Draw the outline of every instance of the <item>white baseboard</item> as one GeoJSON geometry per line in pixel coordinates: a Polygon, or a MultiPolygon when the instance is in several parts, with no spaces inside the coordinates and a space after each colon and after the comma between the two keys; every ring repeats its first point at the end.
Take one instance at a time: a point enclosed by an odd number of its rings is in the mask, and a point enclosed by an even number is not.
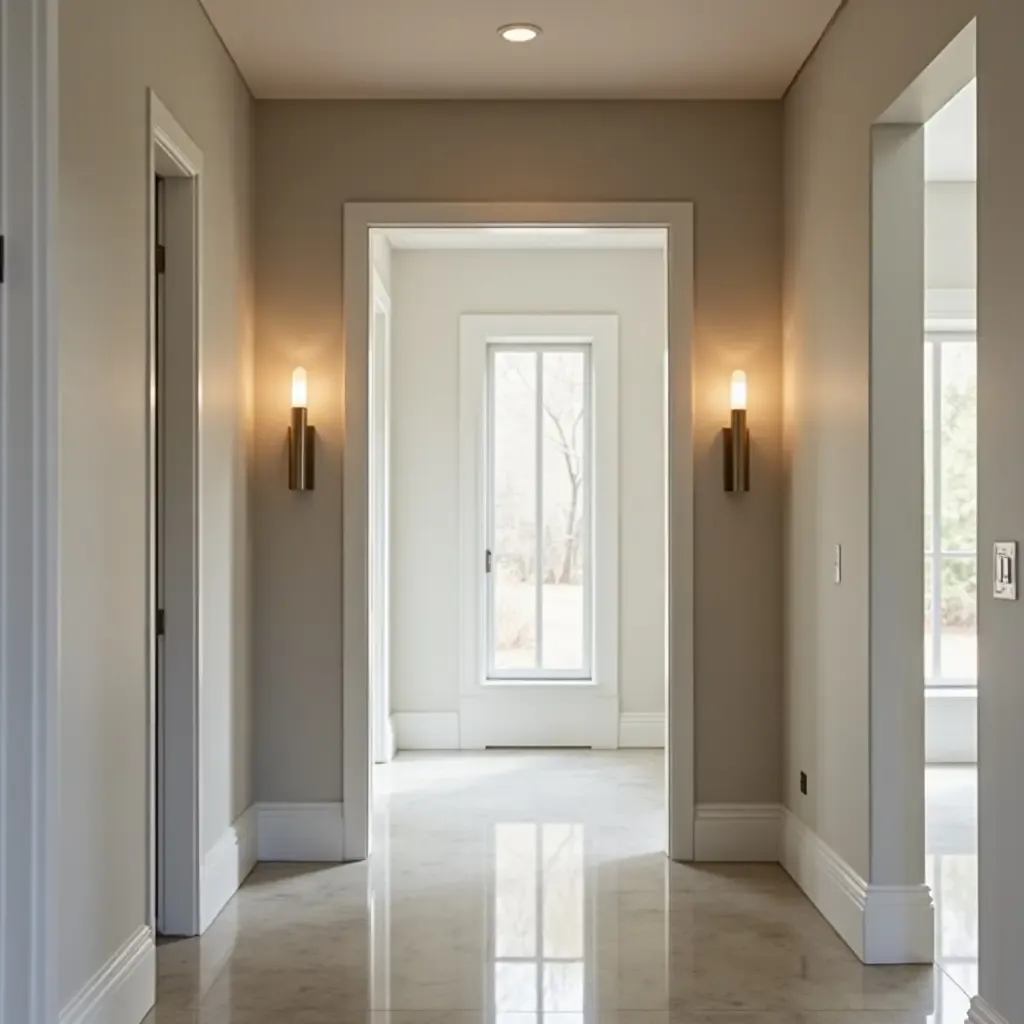
{"type": "Polygon", "coordinates": [[[665,713],[657,712],[650,713],[644,712],[625,712],[620,714],[619,727],[619,748],[664,748],[666,736],[665,713]]]}
{"type": "Polygon", "coordinates": [[[464,695],[460,701],[459,729],[462,749],[477,750],[493,747],[528,747],[615,749],[619,742],[619,709],[617,697],[593,694],[577,687],[538,687],[528,688],[510,687],[474,695],[464,695]]]}
{"type": "Polygon", "coordinates": [[[460,750],[460,739],[459,716],[457,712],[394,712],[392,719],[396,750],[460,750]]]}
{"type": "Polygon", "coordinates": [[[257,814],[255,806],[250,806],[226,831],[204,858],[202,868],[200,898],[200,932],[204,933],[255,866],[257,859],[257,814]]]}
{"type": "Polygon", "coordinates": [[[900,886],[868,885],[850,865],[789,810],[783,810],[782,865],[795,881],[862,961],[867,964],[932,964],[934,956],[934,908],[929,888],[924,884],[900,886]]]}
{"type": "Polygon", "coordinates": [[[147,1014],[154,1004],[156,992],[156,958],[152,932],[148,926],[143,926],[132,937],[85,986],[59,1016],[59,1024],[138,1024],[147,1014]]]}
{"type": "Polygon", "coordinates": [[[694,838],[695,860],[701,862],[779,862],[781,850],[782,808],[775,804],[698,804],[695,813],[694,838]]]}
{"type": "Polygon", "coordinates": [[[341,863],[344,859],[344,840],[343,809],[341,803],[263,803],[256,805],[258,842],[257,847],[259,861],[328,862],[341,863]]]}
{"type": "Polygon", "coordinates": [[[972,1000],[967,1019],[967,1024],[1009,1024],[1009,1021],[991,1007],[979,996],[975,996],[972,1000]]]}

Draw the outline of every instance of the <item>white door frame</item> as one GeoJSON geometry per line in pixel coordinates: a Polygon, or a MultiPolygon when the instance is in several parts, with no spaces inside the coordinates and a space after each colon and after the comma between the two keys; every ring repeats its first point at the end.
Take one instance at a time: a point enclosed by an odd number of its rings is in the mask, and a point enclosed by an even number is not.
{"type": "Polygon", "coordinates": [[[200,665],[201,614],[200,571],[201,545],[199,444],[201,377],[201,262],[202,152],[152,90],[149,94],[149,145],[147,165],[148,310],[147,387],[147,618],[149,818],[148,822],[150,924],[165,935],[199,935],[204,924],[201,903],[202,855],[200,829],[201,676],[200,665]],[[156,615],[159,597],[156,591],[156,437],[155,234],[155,175],[164,177],[164,230],[167,258],[165,274],[163,396],[164,516],[165,558],[163,599],[166,627],[162,650],[164,685],[158,712],[156,615]],[[156,736],[159,727],[163,755],[157,764],[156,736]]]}
{"type": "Polygon", "coordinates": [[[622,203],[350,203],[344,205],[343,302],[344,398],[342,628],[343,652],[343,789],[346,860],[364,860],[370,853],[372,723],[369,675],[369,501],[368,362],[371,228],[512,225],[576,225],[600,227],[653,226],[667,228],[668,360],[668,638],[666,712],[667,730],[668,854],[675,860],[693,859],[694,801],[693,598],[693,209],[691,203],[622,203]]]}
{"type": "Polygon", "coordinates": [[[390,582],[390,499],[391,299],[380,273],[373,269],[370,314],[374,321],[370,334],[371,364],[370,392],[372,399],[371,411],[374,421],[370,427],[370,481],[373,509],[371,524],[380,527],[371,533],[372,540],[370,574],[372,599],[370,623],[376,657],[370,662],[374,729],[374,758],[377,763],[388,763],[395,754],[395,739],[391,717],[389,600],[390,582]],[[384,326],[378,329],[382,318],[384,326]]]}
{"type": "Polygon", "coordinates": [[[58,446],[59,418],[57,301],[58,175],[57,0],[0,0],[0,230],[5,240],[4,282],[0,285],[0,1020],[30,1024],[53,1024],[57,1014],[56,956],[59,826],[58,446]]]}

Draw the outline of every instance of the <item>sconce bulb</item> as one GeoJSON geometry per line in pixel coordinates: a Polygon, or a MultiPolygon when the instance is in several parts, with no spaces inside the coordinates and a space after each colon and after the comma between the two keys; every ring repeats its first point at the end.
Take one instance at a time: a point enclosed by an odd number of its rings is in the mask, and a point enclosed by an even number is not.
{"type": "Polygon", "coordinates": [[[732,374],[731,381],[730,390],[731,410],[746,410],[747,406],[747,383],[745,371],[737,370],[732,374]]]}
{"type": "Polygon", "coordinates": [[[300,367],[293,370],[291,392],[292,398],[291,402],[292,408],[307,408],[307,373],[304,368],[300,367]]]}

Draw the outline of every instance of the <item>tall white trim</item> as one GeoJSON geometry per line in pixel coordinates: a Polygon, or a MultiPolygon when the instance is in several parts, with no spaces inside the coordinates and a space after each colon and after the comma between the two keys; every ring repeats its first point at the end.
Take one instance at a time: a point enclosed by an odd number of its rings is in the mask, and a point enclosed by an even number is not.
{"type": "Polygon", "coordinates": [[[149,919],[152,927],[170,935],[197,935],[202,929],[201,751],[202,747],[201,685],[202,663],[200,402],[202,353],[202,240],[201,227],[203,158],[201,151],[157,96],[150,90],[147,174],[148,343],[147,476],[147,663],[149,674],[147,713],[148,769],[149,919]],[[156,565],[156,413],[155,174],[164,175],[167,248],[165,319],[164,414],[166,488],[177,500],[165,502],[166,567],[164,585],[167,628],[163,643],[164,700],[157,714],[156,565]],[[161,729],[164,757],[157,764],[156,729],[161,729]],[[163,819],[159,829],[154,812],[158,804],[163,819]],[[158,782],[162,784],[159,803],[156,798],[158,782]],[[162,889],[158,902],[157,879],[162,889]]]}
{"type": "Polygon", "coordinates": [[[0,0],[0,133],[0,226],[6,245],[6,280],[0,286],[0,563],[5,567],[0,582],[0,1020],[29,1024],[50,1024],[56,1017],[56,963],[59,772],[59,532],[58,528],[59,340],[57,325],[57,141],[58,119],[57,0],[0,0]]]}
{"type": "Polygon", "coordinates": [[[677,861],[693,858],[694,757],[693,700],[693,321],[694,317],[693,208],[691,203],[622,203],[511,203],[353,203],[344,205],[344,409],[342,667],[343,709],[343,793],[346,810],[345,859],[365,859],[370,850],[371,710],[368,677],[368,472],[367,373],[370,254],[370,228],[509,224],[572,225],[615,227],[655,226],[667,228],[668,360],[668,645],[668,852],[677,861]]]}
{"type": "Polygon", "coordinates": [[[789,810],[783,810],[781,864],[859,958],[866,964],[931,964],[934,958],[934,908],[929,888],[925,885],[870,885],[835,851],[789,810]]]}
{"type": "Polygon", "coordinates": [[[60,1013],[59,1024],[135,1024],[147,1015],[152,1006],[156,984],[156,953],[151,929],[145,925],[119,950],[60,1013]]]}

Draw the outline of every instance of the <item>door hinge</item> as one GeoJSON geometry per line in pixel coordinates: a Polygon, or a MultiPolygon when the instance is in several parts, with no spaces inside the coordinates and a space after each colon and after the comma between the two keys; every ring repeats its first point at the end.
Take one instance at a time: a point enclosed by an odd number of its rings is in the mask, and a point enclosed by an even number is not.
{"type": "Polygon", "coordinates": [[[0,234],[0,283],[5,283],[5,237],[0,234]]]}
{"type": "Polygon", "coordinates": [[[155,630],[156,634],[159,638],[165,635],[165,609],[156,609],[155,630]]]}
{"type": "Polygon", "coordinates": [[[485,571],[488,575],[492,572],[493,566],[493,558],[492,551],[488,549],[485,554],[485,571]]]}
{"type": "Polygon", "coordinates": [[[164,274],[166,265],[166,251],[164,245],[157,243],[155,251],[155,268],[157,274],[164,274]]]}

